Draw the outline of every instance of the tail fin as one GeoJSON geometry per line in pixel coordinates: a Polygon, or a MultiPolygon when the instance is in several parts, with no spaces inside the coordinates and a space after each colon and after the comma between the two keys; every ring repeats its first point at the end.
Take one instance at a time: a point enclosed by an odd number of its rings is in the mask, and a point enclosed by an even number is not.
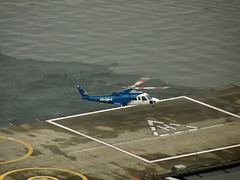
{"type": "Polygon", "coordinates": [[[79,91],[82,96],[82,99],[88,99],[89,98],[89,94],[81,87],[79,86],[77,87],[79,91]]]}

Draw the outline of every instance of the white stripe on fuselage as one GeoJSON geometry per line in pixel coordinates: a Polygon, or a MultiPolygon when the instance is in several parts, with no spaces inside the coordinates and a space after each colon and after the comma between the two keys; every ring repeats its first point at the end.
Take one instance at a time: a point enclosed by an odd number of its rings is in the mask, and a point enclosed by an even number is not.
{"type": "Polygon", "coordinates": [[[113,98],[100,98],[99,102],[100,101],[108,102],[113,100],[113,98]]]}

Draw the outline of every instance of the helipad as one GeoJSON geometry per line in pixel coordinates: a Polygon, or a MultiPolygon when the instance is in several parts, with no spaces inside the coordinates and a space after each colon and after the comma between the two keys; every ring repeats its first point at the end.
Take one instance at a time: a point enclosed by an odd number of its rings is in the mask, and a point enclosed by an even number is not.
{"type": "Polygon", "coordinates": [[[239,152],[240,146],[239,136],[240,120],[239,112],[240,108],[240,92],[238,87],[226,90],[213,92],[192,96],[182,96],[163,100],[153,107],[151,106],[142,106],[128,107],[123,109],[116,108],[50,120],[46,122],[41,122],[0,130],[2,135],[14,138],[17,137],[32,146],[34,150],[31,156],[16,163],[12,163],[3,165],[0,171],[2,174],[12,170],[21,168],[40,167],[44,166],[63,169],[68,169],[82,174],[89,179],[129,179],[135,177],[140,177],[146,172],[148,173],[166,170],[177,164],[191,164],[209,161],[220,162],[215,165],[236,163],[240,156],[239,152]]]}

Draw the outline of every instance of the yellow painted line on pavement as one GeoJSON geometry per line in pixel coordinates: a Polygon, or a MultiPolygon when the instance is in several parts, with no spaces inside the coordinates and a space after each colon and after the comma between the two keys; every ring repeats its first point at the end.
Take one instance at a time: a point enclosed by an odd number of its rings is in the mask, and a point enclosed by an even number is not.
{"type": "Polygon", "coordinates": [[[0,166],[2,164],[10,163],[14,162],[19,161],[28,157],[32,154],[33,150],[33,148],[27,143],[23,141],[16,139],[3,136],[0,136],[0,138],[5,139],[11,140],[22,144],[28,148],[28,150],[27,154],[26,154],[23,156],[17,159],[12,160],[3,162],[0,162],[0,166]]]}
{"type": "Polygon", "coordinates": [[[54,177],[48,176],[36,176],[26,179],[29,180],[40,179],[41,177],[41,180],[59,180],[59,179],[54,177]]]}
{"type": "Polygon", "coordinates": [[[75,175],[79,176],[83,179],[81,180],[88,180],[85,176],[79,173],[69,170],[57,168],[40,167],[39,167],[34,167],[36,168],[26,168],[14,170],[7,172],[0,176],[0,180],[4,180],[4,178],[10,174],[21,171],[34,170],[51,170],[62,171],[74,174],[75,175]]]}

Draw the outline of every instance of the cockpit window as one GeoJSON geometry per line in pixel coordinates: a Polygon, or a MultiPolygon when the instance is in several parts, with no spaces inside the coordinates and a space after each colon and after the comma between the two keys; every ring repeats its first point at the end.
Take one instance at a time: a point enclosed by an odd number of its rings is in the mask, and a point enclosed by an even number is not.
{"type": "Polygon", "coordinates": [[[147,99],[151,100],[153,98],[148,95],[146,95],[147,99]]]}
{"type": "Polygon", "coordinates": [[[147,98],[144,96],[142,96],[142,100],[145,101],[147,101],[147,98]]]}

